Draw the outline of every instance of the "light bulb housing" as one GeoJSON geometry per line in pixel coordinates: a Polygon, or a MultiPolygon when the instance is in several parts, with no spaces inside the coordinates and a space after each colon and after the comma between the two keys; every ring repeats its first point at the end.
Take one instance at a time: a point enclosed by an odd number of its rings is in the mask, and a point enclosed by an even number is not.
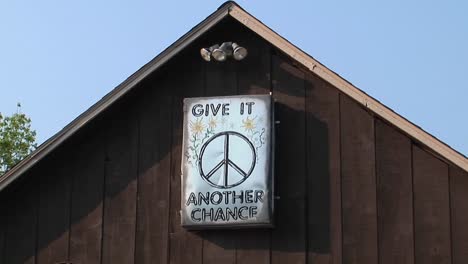
{"type": "Polygon", "coordinates": [[[247,49],[238,45],[237,43],[232,43],[233,55],[233,57],[234,59],[239,61],[245,59],[243,58],[247,57],[248,53],[247,49]]]}
{"type": "Polygon", "coordinates": [[[219,49],[215,49],[212,53],[212,57],[217,61],[222,62],[226,60],[227,59],[227,55],[223,50],[219,49]]]}
{"type": "Polygon", "coordinates": [[[207,48],[203,48],[200,50],[200,54],[202,58],[206,61],[211,61],[211,51],[207,48]]]}
{"type": "Polygon", "coordinates": [[[200,54],[203,59],[208,62],[211,61],[213,51],[218,48],[219,48],[219,45],[217,43],[209,48],[201,48],[200,50],[200,54]]]}
{"type": "Polygon", "coordinates": [[[232,43],[230,42],[223,42],[220,47],[213,50],[212,55],[215,60],[222,62],[232,55],[232,43]]]}

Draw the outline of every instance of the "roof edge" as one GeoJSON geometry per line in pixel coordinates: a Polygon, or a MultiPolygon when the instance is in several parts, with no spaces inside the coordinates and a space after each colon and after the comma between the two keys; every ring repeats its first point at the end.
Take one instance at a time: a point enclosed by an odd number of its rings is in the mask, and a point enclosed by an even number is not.
{"type": "Polygon", "coordinates": [[[0,177],[0,191],[1,191],[35,165],[47,155],[73,135],[130,90],[137,84],[168,61],[180,51],[189,45],[196,39],[222,19],[229,15],[301,64],[310,71],[314,73],[382,118],[400,129],[414,139],[422,143],[435,153],[464,170],[468,173],[468,159],[463,155],[420,128],[356,87],[275,32],[243,9],[233,1],[227,1],[214,12],[137,71],[57,133],[42,144],[26,158],[0,177]]]}
{"type": "Polygon", "coordinates": [[[1,191],[31,168],[80,129],[91,121],[104,110],[133,88],[138,83],[167,62],[180,51],[189,45],[201,35],[228,15],[230,8],[237,4],[231,1],[228,1],[217,9],[217,10],[194,27],[154,58],[134,73],[93,105],[58,132],[39,146],[35,151],[0,177],[0,191],[1,191]]]}
{"type": "Polygon", "coordinates": [[[271,29],[239,6],[235,4],[231,6],[229,13],[232,17],[276,47],[301,64],[306,68],[334,86],[342,92],[355,100],[383,119],[394,125],[408,135],[426,146],[431,150],[445,159],[468,172],[468,158],[411,122],[398,114],[361,90],[322,64],[271,29]]]}

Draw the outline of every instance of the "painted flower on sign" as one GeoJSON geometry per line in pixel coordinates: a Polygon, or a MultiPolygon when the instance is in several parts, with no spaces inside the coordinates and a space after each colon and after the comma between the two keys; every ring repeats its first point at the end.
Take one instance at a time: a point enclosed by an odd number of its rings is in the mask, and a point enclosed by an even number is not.
{"type": "Polygon", "coordinates": [[[212,118],[205,123],[202,118],[198,118],[195,120],[189,121],[189,127],[191,134],[189,138],[190,145],[189,143],[187,150],[185,151],[185,155],[189,164],[190,164],[194,167],[198,166],[199,151],[204,142],[209,138],[215,133],[215,129],[218,123],[217,118],[212,118]]]}
{"type": "MultiPolygon", "coordinates": [[[[257,116],[253,117],[254,118],[247,117],[243,120],[242,121],[242,126],[246,132],[245,134],[249,139],[250,140],[257,151],[260,148],[265,144],[265,128],[262,128],[263,124],[262,126],[263,118],[261,117],[257,118],[257,116]]],[[[257,158],[258,160],[258,155],[257,158]]]]}
{"type": "Polygon", "coordinates": [[[254,120],[256,118],[251,119],[248,117],[245,118],[247,119],[242,120],[243,125],[241,126],[248,132],[252,132],[254,130],[256,126],[254,120]]]}
{"type": "Polygon", "coordinates": [[[194,121],[190,121],[190,128],[192,133],[197,135],[198,134],[204,131],[205,127],[205,126],[202,121],[202,119],[198,119],[194,121]]]}

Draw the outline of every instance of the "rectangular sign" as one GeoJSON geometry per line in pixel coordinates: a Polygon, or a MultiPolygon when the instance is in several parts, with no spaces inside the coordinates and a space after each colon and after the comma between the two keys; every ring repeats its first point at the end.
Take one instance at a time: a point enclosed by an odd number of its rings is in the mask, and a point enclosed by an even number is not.
{"type": "Polygon", "coordinates": [[[236,96],[200,98],[185,98],[184,103],[184,114],[182,156],[181,222],[184,227],[193,229],[216,228],[272,226],[273,204],[273,131],[272,127],[273,117],[271,95],[242,95],[236,96]]]}

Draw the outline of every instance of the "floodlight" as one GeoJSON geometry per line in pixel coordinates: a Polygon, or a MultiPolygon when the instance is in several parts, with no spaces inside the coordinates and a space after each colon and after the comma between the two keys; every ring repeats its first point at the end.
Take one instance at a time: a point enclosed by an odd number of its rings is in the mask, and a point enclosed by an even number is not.
{"type": "Polygon", "coordinates": [[[212,54],[213,58],[220,62],[225,61],[228,57],[232,55],[232,43],[230,42],[223,42],[220,47],[213,50],[212,54]]]}
{"type": "Polygon", "coordinates": [[[248,53],[246,48],[242,47],[236,43],[230,42],[223,42],[220,47],[218,44],[214,45],[209,48],[202,48],[200,51],[201,57],[206,61],[211,61],[213,57],[217,61],[221,62],[226,61],[228,57],[232,57],[236,60],[239,61],[245,58],[248,53]]]}
{"type": "Polygon", "coordinates": [[[202,48],[200,51],[201,57],[206,61],[211,61],[212,52],[216,49],[220,47],[219,46],[217,43],[209,48],[202,48]]]}
{"type": "Polygon", "coordinates": [[[233,55],[234,59],[239,61],[243,59],[247,56],[248,53],[246,48],[240,46],[236,43],[232,43],[233,55]]]}

